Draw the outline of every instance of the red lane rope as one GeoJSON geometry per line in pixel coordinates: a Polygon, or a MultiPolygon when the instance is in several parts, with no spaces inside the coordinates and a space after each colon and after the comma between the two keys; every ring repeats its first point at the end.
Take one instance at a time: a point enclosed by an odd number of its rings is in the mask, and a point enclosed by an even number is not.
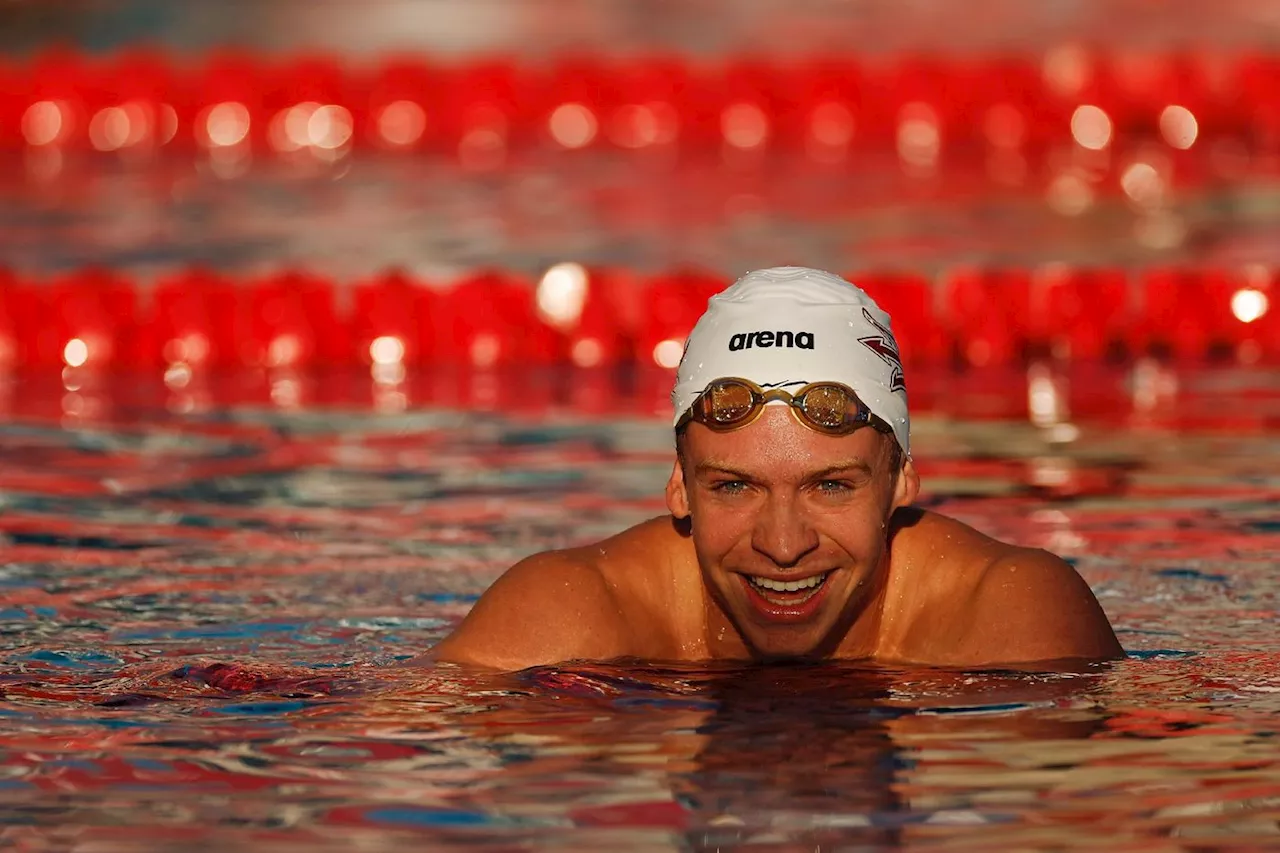
{"type": "MultiPolygon", "coordinates": [[[[728,278],[702,272],[673,272],[652,276],[564,263],[533,279],[502,271],[478,273],[446,285],[389,271],[359,282],[338,282],[301,270],[241,282],[201,269],[185,269],[153,282],[135,282],[112,270],[84,269],[47,281],[26,280],[0,270],[0,367],[13,372],[71,367],[110,372],[231,369],[245,367],[321,369],[360,365],[390,380],[410,370],[439,366],[486,368],[563,365],[591,368],[633,363],[675,368],[686,337],[710,296],[730,283],[728,278]]],[[[1051,266],[1037,269],[955,268],[933,278],[914,273],[869,271],[847,273],[890,313],[903,358],[908,365],[963,364],[979,367],[1020,364],[1032,359],[1095,362],[1153,356],[1187,361],[1222,360],[1248,365],[1280,362],[1280,286],[1272,269],[1149,268],[1136,270],[1051,266]]]]}
{"type": "Polygon", "coordinates": [[[98,58],[54,50],[21,65],[0,61],[0,147],[62,147],[137,154],[163,149],[204,151],[225,157],[247,150],[339,157],[354,149],[446,152],[474,165],[523,146],[631,151],[672,146],[742,152],[781,150],[833,162],[867,145],[897,149],[906,159],[926,162],[942,149],[970,145],[1033,152],[1063,141],[1099,151],[1132,139],[1150,140],[1183,151],[1206,139],[1225,138],[1269,149],[1280,146],[1280,57],[1245,53],[1224,56],[1189,52],[1111,55],[1064,49],[1042,57],[902,57],[876,64],[841,55],[782,62],[748,55],[709,63],[669,55],[614,59],[580,54],[533,66],[504,58],[448,65],[424,57],[400,56],[362,65],[324,54],[278,60],[226,50],[193,62],[142,49],[98,58]]]}

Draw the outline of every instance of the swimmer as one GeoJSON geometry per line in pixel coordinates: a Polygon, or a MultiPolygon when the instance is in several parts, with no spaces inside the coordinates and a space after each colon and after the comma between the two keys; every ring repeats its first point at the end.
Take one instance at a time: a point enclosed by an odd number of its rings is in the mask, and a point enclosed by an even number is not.
{"type": "Polygon", "coordinates": [[[594,545],[533,555],[507,570],[480,599],[457,629],[426,656],[434,660],[505,670],[577,660],[633,659],[700,662],[840,659],[893,664],[967,667],[1109,660],[1123,655],[1112,629],[1086,582],[1065,562],[1049,552],[1002,543],[952,518],[912,506],[921,484],[911,456],[907,391],[889,318],[864,291],[827,271],[786,266],[749,273],[712,299],[687,341],[674,386],[675,463],[664,492],[669,512],[594,545]]]}

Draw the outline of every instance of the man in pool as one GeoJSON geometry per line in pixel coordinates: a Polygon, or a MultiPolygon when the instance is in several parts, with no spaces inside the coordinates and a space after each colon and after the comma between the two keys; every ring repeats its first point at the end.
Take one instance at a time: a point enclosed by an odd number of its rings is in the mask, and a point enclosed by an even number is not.
{"type": "Polygon", "coordinates": [[[1087,585],[1067,563],[1050,553],[1001,543],[949,517],[912,507],[921,484],[910,454],[907,394],[889,318],[863,291],[833,274],[811,269],[788,267],[751,272],[712,300],[688,339],[673,391],[676,458],[665,492],[669,512],[595,545],[534,555],[511,567],[481,598],[457,630],[429,653],[436,660],[507,670],[574,660],[761,661],[833,659],[966,667],[1113,659],[1123,654],[1106,617],[1087,585]]]}

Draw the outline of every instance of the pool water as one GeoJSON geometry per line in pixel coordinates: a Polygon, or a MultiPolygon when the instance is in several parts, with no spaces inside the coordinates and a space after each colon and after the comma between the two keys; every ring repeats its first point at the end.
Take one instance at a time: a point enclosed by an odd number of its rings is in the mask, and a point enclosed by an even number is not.
{"type": "Polygon", "coordinates": [[[555,393],[504,415],[478,399],[528,399],[529,376],[470,376],[486,394],[427,398],[417,385],[391,393],[358,376],[247,375],[177,390],[120,378],[26,379],[0,388],[1,643],[0,842],[19,850],[728,850],[840,850],[904,845],[945,849],[1243,849],[1280,844],[1280,659],[1276,567],[1280,554],[1280,378],[1263,370],[1179,369],[1147,363],[1057,379],[1092,410],[1045,417],[1043,371],[991,379],[922,373],[913,441],[926,487],[920,502],[1005,538],[1062,553],[1096,589],[1129,659],[1076,672],[971,672],[843,665],[711,668],[643,663],[559,665],[502,676],[404,665],[442,637],[505,566],[536,550],[589,541],[661,512],[661,487],[670,465],[670,430],[658,412],[663,376],[633,379],[580,373],[541,378],[555,393]]]}

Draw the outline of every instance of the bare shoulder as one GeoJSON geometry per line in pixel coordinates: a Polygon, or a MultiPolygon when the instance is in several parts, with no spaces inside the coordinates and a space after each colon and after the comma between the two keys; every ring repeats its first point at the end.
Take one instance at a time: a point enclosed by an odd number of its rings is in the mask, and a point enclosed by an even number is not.
{"type": "Polygon", "coordinates": [[[921,649],[937,663],[970,666],[1075,659],[1102,660],[1120,657],[1123,653],[1106,616],[1086,582],[1066,561],[1048,551],[1011,545],[988,536],[959,521],[933,513],[924,513],[911,527],[906,550],[918,567],[926,597],[921,598],[922,611],[930,613],[932,618],[914,620],[920,635],[911,645],[921,649]]]}
{"type": "Polygon", "coordinates": [[[431,650],[428,659],[508,670],[585,657],[608,657],[623,654],[620,615],[612,594],[598,565],[579,549],[539,553],[514,564],[487,589],[455,631],[431,650]]]}
{"type": "Polygon", "coordinates": [[[643,548],[648,537],[644,524],[595,545],[540,553],[516,563],[488,588],[455,631],[431,650],[426,659],[510,670],[577,659],[599,660],[636,654],[630,624],[634,616],[624,607],[625,591],[619,589],[618,578],[626,575],[619,564],[627,560],[622,556],[643,548]]]}
{"type": "Polygon", "coordinates": [[[973,618],[967,644],[974,655],[1002,662],[1027,662],[1072,659],[1106,660],[1121,657],[1123,653],[1108,619],[1086,582],[1068,563],[1046,550],[1004,546],[1003,552],[983,567],[972,597],[973,618]]]}
{"type": "Polygon", "coordinates": [[[936,556],[959,555],[980,557],[994,554],[1007,545],[954,518],[930,511],[909,506],[895,513],[892,526],[893,549],[903,548],[910,557],[915,558],[926,554],[936,556]]]}

